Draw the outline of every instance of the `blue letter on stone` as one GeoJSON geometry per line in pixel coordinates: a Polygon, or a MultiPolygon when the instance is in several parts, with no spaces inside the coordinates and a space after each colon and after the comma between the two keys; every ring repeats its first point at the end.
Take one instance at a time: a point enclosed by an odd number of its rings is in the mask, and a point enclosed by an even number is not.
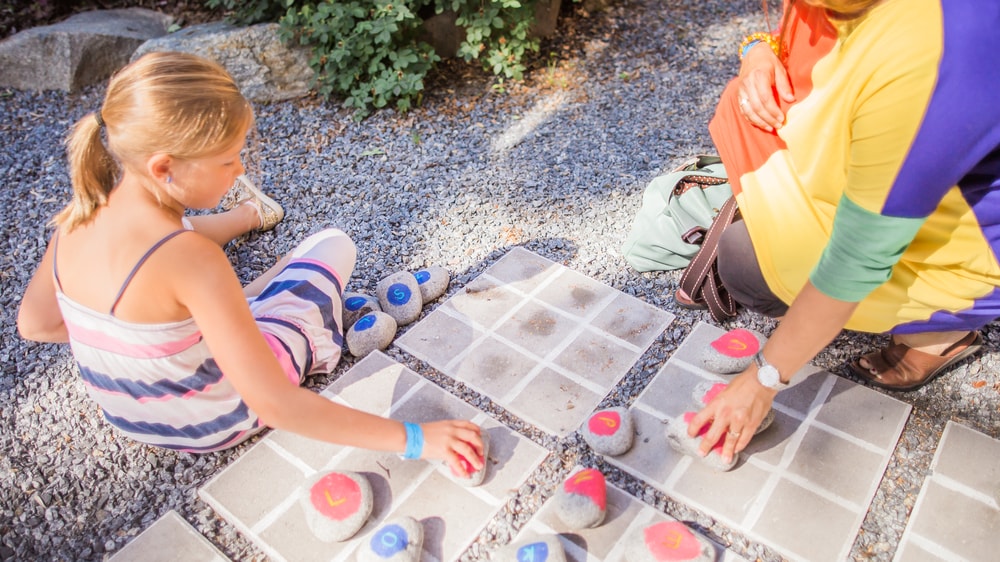
{"type": "Polygon", "coordinates": [[[518,548],[517,557],[518,562],[544,562],[547,558],[548,553],[547,544],[543,542],[537,542],[518,548]]]}
{"type": "Polygon", "coordinates": [[[372,538],[370,544],[373,551],[382,558],[389,558],[396,554],[405,550],[408,544],[408,538],[404,529],[398,525],[394,524],[390,524],[378,530],[372,538]]]}
{"type": "Polygon", "coordinates": [[[399,306],[405,304],[410,300],[411,294],[410,288],[401,283],[397,283],[390,286],[387,292],[387,299],[394,305],[399,306]]]}

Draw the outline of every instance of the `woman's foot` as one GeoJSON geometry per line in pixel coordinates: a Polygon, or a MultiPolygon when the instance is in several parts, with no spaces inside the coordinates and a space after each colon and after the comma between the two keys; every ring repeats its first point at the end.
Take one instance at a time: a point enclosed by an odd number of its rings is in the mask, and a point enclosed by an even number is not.
{"type": "Polygon", "coordinates": [[[284,218],[284,210],[277,202],[258,189],[246,175],[240,175],[231,189],[223,198],[220,204],[223,210],[227,211],[242,205],[247,205],[253,208],[259,220],[259,225],[256,229],[262,231],[270,230],[284,218]]]}
{"type": "Polygon", "coordinates": [[[981,350],[983,344],[981,336],[976,330],[965,334],[956,341],[947,334],[924,334],[893,337],[888,346],[878,351],[867,354],[854,361],[850,366],[855,375],[875,386],[891,390],[910,391],[918,389],[946,371],[959,362],[981,350]]]}

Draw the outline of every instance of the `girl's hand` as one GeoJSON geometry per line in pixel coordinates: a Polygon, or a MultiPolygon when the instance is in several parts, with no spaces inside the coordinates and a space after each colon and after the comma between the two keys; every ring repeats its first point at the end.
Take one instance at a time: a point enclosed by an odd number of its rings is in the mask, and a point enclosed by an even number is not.
{"type": "Polygon", "coordinates": [[[700,447],[700,455],[706,455],[725,436],[721,457],[725,462],[729,462],[748,445],[756,430],[769,410],[777,391],[768,388],[759,383],[756,377],[756,367],[752,366],[739,375],[717,396],[689,422],[688,435],[694,438],[707,423],[712,425],[703,438],[700,447]]]}
{"type": "Polygon", "coordinates": [[[471,474],[462,462],[463,458],[476,471],[480,470],[486,465],[483,456],[483,445],[479,426],[468,421],[456,420],[444,420],[420,425],[424,433],[424,447],[421,458],[444,460],[451,469],[452,473],[461,477],[467,477],[471,474]]]}
{"type": "Polygon", "coordinates": [[[780,128],[784,124],[785,117],[779,106],[778,97],[784,101],[790,103],[795,101],[786,69],[768,45],[764,43],[759,43],[750,48],[743,59],[739,75],[740,82],[738,89],[739,108],[746,119],[752,124],[763,130],[770,132],[780,128]]]}

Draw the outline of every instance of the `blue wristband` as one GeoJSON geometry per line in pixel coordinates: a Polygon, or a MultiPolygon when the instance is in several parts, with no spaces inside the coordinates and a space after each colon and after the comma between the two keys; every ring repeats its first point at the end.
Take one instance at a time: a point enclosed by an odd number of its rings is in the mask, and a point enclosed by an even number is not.
{"type": "Polygon", "coordinates": [[[404,422],[404,426],[406,431],[406,447],[403,456],[404,459],[418,459],[421,457],[424,444],[424,436],[421,426],[417,424],[408,422],[404,422]]]}
{"type": "Polygon", "coordinates": [[[759,43],[761,43],[764,41],[757,39],[759,40],[753,40],[748,43],[744,46],[740,52],[740,61],[746,56],[750,49],[759,43]]]}

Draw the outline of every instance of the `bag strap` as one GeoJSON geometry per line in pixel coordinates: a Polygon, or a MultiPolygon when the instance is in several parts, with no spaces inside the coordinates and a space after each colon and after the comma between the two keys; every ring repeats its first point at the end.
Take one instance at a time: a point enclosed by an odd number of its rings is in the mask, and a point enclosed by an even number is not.
{"type": "Polygon", "coordinates": [[[680,288],[693,302],[706,304],[712,317],[719,323],[736,316],[736,303],[723,285],[717,271],[717,255],[719,242],[724,231],[732,222],[739,212],[735,197],[731,197],[726,202],[706,233],[700,249],[682,275],[680,282],[680,288]]]}

